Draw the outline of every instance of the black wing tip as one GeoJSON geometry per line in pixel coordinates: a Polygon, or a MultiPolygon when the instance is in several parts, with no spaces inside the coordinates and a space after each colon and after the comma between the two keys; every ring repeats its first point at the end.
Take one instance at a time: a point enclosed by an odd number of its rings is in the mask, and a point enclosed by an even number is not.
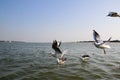
{"type": "Polygon", "coordinates": [[[94,33],[98,34],[96,30],[93,30],[94,33]]]}

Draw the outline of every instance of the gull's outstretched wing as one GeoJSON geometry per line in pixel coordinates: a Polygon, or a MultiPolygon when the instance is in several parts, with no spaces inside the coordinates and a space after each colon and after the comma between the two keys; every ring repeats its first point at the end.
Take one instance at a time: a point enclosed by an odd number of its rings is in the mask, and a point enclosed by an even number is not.
{"type": "Polygon", "coordinates": [[[99,43],[103,43],[103,41],[101,39],[99,34],[94,30],[93,31],[93,37],[95,41],[95,42],[99,43]]]}
{"type": "Polygon", "coordinates": [[[58,45],[58,42],[55,40],[54,39],[52,46],[52,47],[55,51],[57,53],[61,53],[63,52],[59,49],[58,45]]]}
{"type": "Polygon", "coordinates": [[[69,51],[67,50],[63,51],[63,53],[61,54],[61,58],[65,57],[63,56],[69,51]]]}
{"type": "Polygon", "coordinates": [[[111,36],[107,41],[109,42],[112,38],[111,36]]]}

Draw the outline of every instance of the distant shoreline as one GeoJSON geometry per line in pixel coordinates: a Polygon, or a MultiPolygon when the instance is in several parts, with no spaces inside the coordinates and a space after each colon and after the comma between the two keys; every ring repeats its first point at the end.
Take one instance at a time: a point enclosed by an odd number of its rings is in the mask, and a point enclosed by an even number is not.
{"type": "MultiPolygon", "coordinates": [[[[19,41],[8,41],[0,40],[0,43],[52,43],[50,42],[31,42],[19,41]]],[[[93,43],[95,41],[73,41],[75,42],[72,41],[70,42],[62,42],[65,43],[93,43]]],[[[109,42],[114,43],[120,43],[120,40],[112,40],[109,42]]],[[[106,40],[105,42],[107,42],[106,40]]]]}

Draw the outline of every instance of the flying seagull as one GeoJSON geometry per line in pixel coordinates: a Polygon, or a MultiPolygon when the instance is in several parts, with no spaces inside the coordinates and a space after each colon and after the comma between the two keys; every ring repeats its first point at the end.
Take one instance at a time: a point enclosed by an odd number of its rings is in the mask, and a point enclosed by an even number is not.
{"type": "Polygon", "coordinates": [[[55,55],[59,54],[62,54],[62,52],[59,47],[60,47],[61,43],[62,42],[57,42],[57,40],[54,40],[52,44],[52,48],[54,49],[55,53],[52,53],[53,58],[54,57],[58,57],[55,55]]]}
{"type": "Polygon", "coordinates": [[[110,13],[106,16],[115,17],[120,17],[120,14],[116,13],[118,12],[108,12],[110,13]]]}
{"type": "MultiPolygon", "coordinates": [[[[101,40],[100,36],[94,29],[93,32],[93,37],[95,41],[94,40],[94,45],[98,48],[103,49],[105,55],[106,53],[105,49],[108,48],[110,48],[110,46],[105,44],[104,40],[103,42],[102,39],[101,40]]],[[[108,40],[109,42],[111,40],[111,36],[108,40]]]]}

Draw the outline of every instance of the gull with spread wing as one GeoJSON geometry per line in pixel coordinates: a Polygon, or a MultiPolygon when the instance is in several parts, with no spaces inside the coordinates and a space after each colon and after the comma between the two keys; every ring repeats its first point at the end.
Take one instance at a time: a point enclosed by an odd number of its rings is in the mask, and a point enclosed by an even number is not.
{"type": "MultiPolygon", "coordinates": [[[[100,36],[94,29],[93,32],[93,37],[95,41],[94,40],[94,45],[98,48],[103,49],[105,55],[106,53],[105,49],[108,48],[110,48],[110,46],[105,44],[104,40],[103,42],[102,39],[101,40],[100,36]]],[[[109,42],[111,40],[111,36],[108,40],[109,42]]]]}

